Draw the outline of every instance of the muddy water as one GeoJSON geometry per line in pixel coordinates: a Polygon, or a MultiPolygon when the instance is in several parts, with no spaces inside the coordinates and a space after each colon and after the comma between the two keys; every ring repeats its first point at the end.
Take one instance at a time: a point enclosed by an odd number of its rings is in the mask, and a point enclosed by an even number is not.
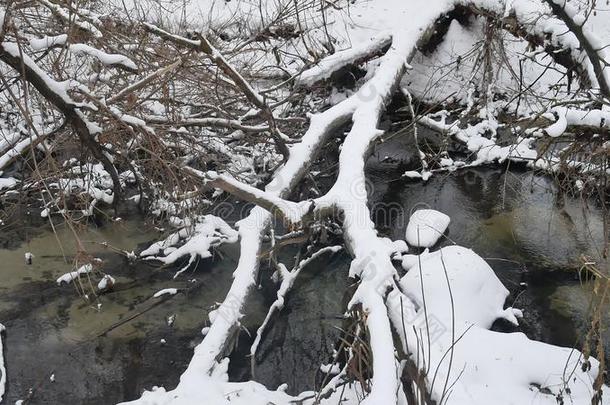
{"type": "MultiPolygon", "coordinates": [[[[201,262],[196,270],[178,280],[172,280],[173,271],[144,263],[133,263],[98,243],[104,242],[128,251],[161,236],[140,218],[89,230],[80,236],[89,252],[105,261],[102,270],[118,279],[114,291],[87,302],[70,286],[57,286],[54,279],[71,269],[75,248],[70,231],[60,227],[57,236],[45,229],[0,252],[0,319],[7,327],[6,350],[9,378],[7,404],[27,397],[32,404],[76,403],[105,404],[137,398],[142,390],[159,384],[172,389],[190,359],[193,346],[198,343],[211,305],[225,296],[238,253],[236,246],[225,246],[215,259],[201,262]],[[188,294],[180,294],[156,307],[153,293],[167,287],[190,288],[188,294]],[[36,255],[30,267],[23,260],[26,250],[36,255]],[[132,320],[109,331],[115,324],[134,316],[132,320]],[[168,326],[167,317],[176,315],[174,325],[168,326]]],[[[367,164],[373,217],[381,233],[394,239],[404,238],[407,219],[414,208],[431,207],[449,214],[452,220],[445,244],[457,243],[471,248],[487,259],[511,293],[507,303],[526,310],[520,329],[530,337],[555,344],[578,347],[587,323],[591,284],[578,281],[577,271],[584,256],[598,258],[602,235],[602,215],[593,207],[585,208],[581,200],[558,196],[550,179],[527,172],[486,169],[468,170],[434,177],[425,184],[399,178],[408,163],[400,160],[409,154],[408,142],[398,139],[379,148],[367,164]]],[[[327,361],[340,334],[341,318],[347,300],[349,256],[343,253],[314,262],[300,275],[282,313],[276,316],[262,342],[254,364],[254,378],[273,388],[286,381],[292,394],[310,388],[320,381],[319,365],[327,361]]],[[[276,292],[264,265],[259,289],[253,292],[229,371],[232,380],[250,379],[249,344],[276,292]]],[[[506,325],[495,325],[498,330],[514,331],[506,325]]],[[[610,343],[606,334],[606,348],[610,353],[610,343]]]]}
{"type": "MultiPolygon", "coordinates": [[[[595,261],[599,270],[610,273],[609,261],[601,257],[603,242],[603,217],[601,211],[592,204],[577,198],[558,194],[553,182],[548,177],[513,168],[482,168],[443,174],[433,177],[425,184],[400,179],[402,169],[395,164],[409,149],[408,140],[398,139],[378,148],[368,163],[368,175],[374,220],[385,235],[395,239],[404,237],[407,221],[412,210],[428,207],[444,212],[452,218],[447,237],[438,246],[456,244],[471,248],[485,258],[511,293],[506,304],[525,309],[525,317],[519,329],[511,328],[506,325],[495,325],[498,329],[507,331],[520,330],[532,338],[558,345],[582,348],[581,338],[588,329],[593,282],[579,279],[579,271],[585,259],[595,261]]],[[[606,330],[604,340],[607,365],[610,358],[610,331],[606,330]]],[[[605,308],[605,325],[610,321],[610,308],[605,308]]]]}
{"type": "MultiPolygon", "coordinates": [[[[507,332],[523,331],[531,338],[557,345],[582,348],[579,338],[587,331],[592,284],[577,278],[583,255],[597,261],[599,268],[608,270],[608,262],[601,261],[599,248],[603,242],[602,214],[593,206],[587,207],[581,200],[565,196],[560,198],[551,180],[544,176],[517,170],[481,168],[436,176],[426,183],[406,181],[400,177],[408,163],[400,160],[410,154],[408,140],[396,139],[378,148],[367,164],[369,196],[374,220],[382,234],[393,239],[404,239],[408,219],[413,209],[434,208],[450,215],[451,223],[447,237],[438,246],[457,244],[469,247],[486,259],[510,292],[507,304],[524,310],[525,317],[518,328],[501,323],[494,325],[494,329],[507,332]]],[[[277,316],[263,342],[256,359],[254,377],[249,372],[249,359],[244,360],[252,339],[242,332],[239,354],[234,356],[233,379],[254,378],[272,389],[287,381],[289,393],[297,393],[315,386],[323,378],[318,371],[320,364],[328,362],[343,325],[339,319],[345,308],[349,283],[347,276],[350,259],[345,253],[330,260],[322,260],[309,266],[291,293],[281,314],[277,316]]],[[[263,283],[262,291],[268,305],[272,303],[274,290],[263,283]]],[[[605,333],[606,353],[610,353],[610,333],[605,333]]],[[[610,308],[608,308],[606,322],[610,322],[610,308]]]]}
{"type": "MultiPolygon", "coordinates": [[[[124,256],[102,246],[100,242],[129,251],[144,242],[159,238],[160,234],[140,221],[133,220],[91,229],[79,235],[88,252],[103,260],[102,271],[116,277],[114,291],[95,297],[88,288],[84,291],[92,297],[88,302],[71,286],[58,286],[55,282],[57,277],[71,270],[76,248],[71,231],[60,226],[56,235],[46,229],[13,249],[0,251],[0,319],[7,328],[5,339],[5,356],[8,368],[8,389],[5,401],[10,404],[21,398],[32,404],[108,404],[139,397],[142,390],[158,383],[173,387],[190,359],[192,349],[201,339],[201,331],[212,305],[222,298],[229,283],[237,252],[230,246],[223,250],[224,260],[207,260],[200,263],[197,271],[178,281],[172,281],[173,272],[144,263],[131,264],[124,256]],[[189,288],[188,293],[177,295],[159,305],[154,305],[158,299],[151,298],[156,291],[167,287],[189,288]],[[33,265],[25,265],[24,252],[31,252],[35,255],[33,265]],[[132,321],[117,326],[118,322],[132,317],[132,321]],[[167,319],[175,314],[173,325],[168,325],[167,319]]],[[[90,276],[95,286],[100,274],[90,276]]]]}

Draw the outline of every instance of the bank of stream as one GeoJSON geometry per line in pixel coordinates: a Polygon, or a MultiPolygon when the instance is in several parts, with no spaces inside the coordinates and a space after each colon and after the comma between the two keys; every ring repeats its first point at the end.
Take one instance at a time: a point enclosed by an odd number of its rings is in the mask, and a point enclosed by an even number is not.
{"type": "MultiPolygon", "coordinates": [[[[224,246],[214,258],[199,262],[197,269],[173,281],[173,271],[148,262],[133,262],[100,242],[128,251],[137,250],[162,235],[142,218],[136,218],[91,228],[80,235],[90,253],[103,259],[102,270],[117,279],[114,290],[91,301],[84,300],[73,286],[57,286],[55,279],[71,269],[76,250],[70,230],[60,225],[56,235],[44,225],[31,234],[21,232],[22,241],[4,241],[5,249],[0,250],[0,321],[7,327],[5,346],[8,375],[6,404],[25,398],[29,404],[81,403],[106,404],[137,398],[143,390],[159,384],[172,389],[188,363],[194,347],[201,339],[201,329],[207,325],[207,312],[226,295],[239,254],[237,245],[224,246]],[[155,306],[154,292],[170,286],[189,290],[155,306]],[[34,253],[33,265],[25,264],[24,253],[34,253]],[[135,315],[133,319],[112,329],[114,324],[135,315]]],[[[488,261],[511,293],[507,304],[524,309],[525,316],[519,329],[497,324],[502,331],[522,330],[534,339],[564,346],[580,346],[579,339],[587,328],[590,283],[578,279],[583,257],[598,258],[602,239],[602,216],[592,205],[568,196],[558,196],[550,178],[530,172],[500,168],[480,168],[436,175],[426,183],[407,181],[400,176],[407,143],[397,140],[378,147],[368,163],[371,206],[379,230],[392,239],[403,239],[409,214],[415,209],[429,206],[451,216],[449,232],[442,245],[456,243],[472,249],[488,261]]],[[[309,389],[320,381],[319,366],[329,359],[340,332],[349,286],[347,275],[350,260],[345,252],[313,263],[297,281],[283,311],[273,321],[255,359],[255,378],[273,389],[287,381],[291,394],[309,389]]],[[[230,369],[231,379],[250,379],[250,360],[246,355],[253,335],[275,297],[272,283],[265,279],[252,296],[230,369]]],[[[606,353],[610,353],[610,341],[606,335],[606,353]]]]}

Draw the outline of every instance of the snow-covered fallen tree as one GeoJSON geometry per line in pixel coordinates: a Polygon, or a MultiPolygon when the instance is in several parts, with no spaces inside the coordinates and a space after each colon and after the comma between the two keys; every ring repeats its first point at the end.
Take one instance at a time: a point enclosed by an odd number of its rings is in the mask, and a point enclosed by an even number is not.
{"type": "MultiPolygon", "coordinates": [[[[521,311],[503,308],[507,292],[487,265],[472,252],[458,247],[416,257],[417,265],[397,284],[398,275],[391,259],[396,252],[392,242],[378,236],[370,218],[366,193],[355,193],[354,188],[365,183],[364,164],[370,150],[383,133],[376,126],[417,50],[433,37],[435,21],[453,8],[454,3],[440,1],[426,8],[401,7],[389,1],[386,5],[396,16],[381,13],[369,18],[367,28],[388,24],[409,14],[412,24],[390,24],[392,41],[389,48],[371,69],[359,89],[342,101],[321,113],[311,116],[308,130],[299,143],[291,147],[288,160],[275,174],[265,191],[255,190],[230,178],[219,182],[216,175],[198,175],[203,181],[256,204],[256,208],[239,223],[241,254],[234,281],[225,300],[211,319],[212,325],[193,357],[178,386],[172,391],[158,390],[146,393],[137,403],[186,403],[197,401],[237,402],[229,391],[257,400],[278,403],[307,402],[305,393],[295,397],[284,397],[282,393],[269,391],[258,385],[225,383],[218,377],[225,374],[227,349],[236,333],[248,294],[255,285],[264,236],[276,212],[291,229],[331,216],[340,217],[346,246],[353,258],[349,274],[360,282],[346,310],[362,310],[371,356],[369,389],[361,403],[373,404],[429,402],[442,403],[453,397],[457,403],[510,403],[513,397],[506,392],[519,396],[517,402],[555,403],[560,397],[577,402],[597,400],[601,394],[594,389],[599,364],[593,359],[584,359],[579,352],[530,341],[521,334],[502,334],[488,330],[495,319],[504,318],[515,324],[521,311]],[[285,199],[303,174],[303,169],[317,154],[330,129],[351,119],[351,127],[342,145],[337,179],[327,193],[312,200],[308,210],[285,199]],[[452,331],[439,340],[431,336],[434,319],[452,331]],[[196,388],[205,379],[220,391],[209,395],[196,388]],[[399,350],[394,345],[395,335],[402,339],[403,347],[399,350]],[[495,366],[507,372],[500,377],[494,375],[495,366]],[[534,358],[549,359],[542,365],[530,361],[534,358]],[[414,292],[427,291],[424,298],[414,292]],[[564,369],[577,370],[565,375],[564,369]]],[[[522,151],[511,146],[496,149],[495,132],[499,126],[497,113],[492,110],[483,115],[481,123],[466,127],[429,121],[429,125],[442,126],[477,155],[472,165],[512,159],[534,159],[538,156],[527,141],[522,151]]],[[[318,64],[315,73],[304,73],[308,83],[330,76],[317,71],[326,65],[335,72],[341,64],[335,60],[318,64]]],[[[500,11],[496,3],[482,2],[475,12],[498,13],[496,18],[511,14],[510,5],[500,11]]],[[[376,9],[384,6],[361,5],[362,16],[376,9]]],[[[355,57],[347,53],[345,64],[352,63],[355,57]]],[[[371,50],[364,46],[363,53],[369,54],[371,50]]],[[[280,273],[286,273],[285,267],[279,266],[280,273]]],[[[486,107],[494,105],[490,98],[486,107]]],[[[285,299],[283,291],[277,296],[285,299]]]]}
{"type": "MultiPolygon", "coordinates": [[[[171,265],[186,257],[189,262],[174,275],[178,276],[223,243],[239,243],[240,257],[224,301],[209,316],[210,325],[176,388],[147,391],[134,404],[337,403],[346,389],[350,403],[378,404],[455,403],[599,403],[610,394],[600,380],[600,362],[580,352],[532,341],[520,333],[505,334],[489,330],[499,318],[518,325],[519,309],[503,309],[508,292],[481,257],[462,247],[452,247],[406,255],[406,243],[381,237],[371,219],[364,166],[372,150],[386,135],[380,124],[391,102],[401,103],[420,164],[404,177],[426,180],[438,172],[510,161],[553,173],[568,168],[598,186],[608,175],[608,65],[603,44],[586,26],[588,9],[557,1],[477,0],[314,2],[219,2],[203,0],[187,6],[178,22],[173,15],[140,15],[128,25],[110,4],[97,10],[72,10],[67,4],[50,2],[25,6],[29,12],[56,16],[64,25],[33,24],[30,32],[18,25],[25,15],[4,13],[0,47],[3,75],[22,79],[4,83],[3,97],[19,104],[17,94],[32,86],[39,97],[23,101],[35,114],[20,110],[24,131],[13,131],[3,140],[0,161],[8,163],[29,150],[32,162],[57,156],[57,144],[73,147],[75,138],[86,147],[88,156],[50,167],[48,178],[35,171],[21,184],[46,196],[48,213],[69,213],[68,197],[81,196],[86,202],[80,212],[90,217],[100,205],[118,204],[126,198],[143,203],[157,216],[165,215],[178,230],[141,252],[140,257],[171,265]],[[276,268],[277,296],[251,347],[253,377],[256,352],[274,313],[281,311],[297,276],[311,261],[341,248],[326,237],[330,231],[339,238],[352,259],[348,276],[358,281],[345,314],[358,314],[355,340],[364,340],[370,355],[364,375],[349,375],[347,364],[318,391],[289,396],[283,386],[274,391],[256,382],[228,382],[229,357],[256,285],[263,259],[276,268]],[[340,144],[337,167],[328,187],[317,190],[307,182],[316,180],[311,167],[334,144],[340,144]],[[213,211],[224,194],[251,204],[233,228],[213,211]],[[431,127],[444,140],[439,150],[427,149],[416,132],[419,126],[431,127]],[[283,246],[297,244],[300,252],[293,267],[282,263],[283,246]],[[49,128],[48,108],[67,122],[66,128],[49,128]],[[197,3],[210,18],[198,26],[192,25],[197,3]],[[76,41],[65,33],[77,28],[82,37],[76,41]],[[400,258],[406,272],[404,276],[391,260],[400,258]],[[58,72],[54,58],[61,60],[68,68],[58,72]],[[338,79],[343,73],[351,84],[343,86],[338,79]],[[451,141],[460,146],[454,151],[446,147],[451,141]]],[[[437,212],[431,219],[416,211],[406,233],[411,246],[433,248],[451,221],[437,212]]],[[[68,282],[83,274],[79,270],[61,279],[68,282]]],[[[348,348],[348,363],[357,355],[348,348]]],[[[165,289],[159,295],[178,292],[165,289]]]]}

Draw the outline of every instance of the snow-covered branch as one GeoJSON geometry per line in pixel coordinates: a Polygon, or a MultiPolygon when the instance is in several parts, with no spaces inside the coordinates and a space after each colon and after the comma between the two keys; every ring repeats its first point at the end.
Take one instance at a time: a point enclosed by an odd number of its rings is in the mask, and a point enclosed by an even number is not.
{"type": "Polygon", "coordinates": [[[610,111],[597,109],[585,110],[580,110],[572,108],[561,107],[557,107],[552,109],[546,116],[551,119],[556,121],[544,129],[547,134],[552,137],[559,137],[567,131],[577,131],[582,132],[587,129],[594,131],[606,131],[610,130],[610,111]]]}
{"type": "Polygon", "coordinates": [[[318,62],[312,67],[304,71],[298,78],[297,83],[302,86],[310,86],[319,81],[330,78],[332,74],[351,64],[358,64],[379,54],[383,48],[387,47],[392,41],[390,33],[383,33],[372,38],[368,42],[360,44],[356,44],[351,48],[337,52],[324,58],[318,62]]]}
{"type": "Polygon", "coordinates": [[[274,194],[240,182],[228,175],[209,171],[203,172],[187,167],[186,170],[197,177],[203,180],[207,186],[218,188],[240,199],[254,204],[265,209],[274,215],[284,220],[286,225],[295,226],[301,223],[306,215],[312,212],[313,206],[312,202],[306,201],[299,203],[292,202],[281,198],[274,194]]]}
{"type": "Polygon", "coordinates": [[[83,113],[79,108],[81,104],[74,101],[68,94],[68,86],[66,82],[58,82],[53,79],[38,66],[34,60],[21,51],[16,43],[2,42],[0,46],[0,59],[16,71],[23,74],[25,79],[34,86],[39,93],[65,115],[66,119],[71,125],[82,142],[90,151],[96,159],[100,161],[111,177],[114,184],[114,200],[117,204],[121,200],[121,191],[120,180],[116,169],[94,136],[101,130],[98,126],[88,121],[83,113]]]}
{"type": "Polygon", "coordinates": [[[247,133],[255,133],[266,132],[271,129],[265,125],[260,125],[256,126],[252,125],[244,125],[241,121],[237,120],[222,118],[211,117],[199,118],[188,118],[176,120],[171,120],[164,117],[161,117],[149,115],[144,115],[145,121],[152,124],[170,124],[179,127],[201,127],[222,128],[243,131],[247,133]]]}
{"type": "Polygon", "coordinates": [[[261,111],[263,115],[269,124],[270,132],[274,139],[278,151],[287,159],[289,152],[282,135],[277,128],[272,110],[266,102],[264,97],[256,91],[253,87],[204,36],[199,35],[199,39],[195,41],[191,40],[172,34],[153,25],[147,23],[143,24],[146,29],[162,38],[202,52],[210,58],[233,82],[243,93],[248,100],[261,111]]]}
{"type": "Polygon", "coordinates": [[[580,45],[585,51],[593,69],[592,77],[596,79],[598,85],[601,93],[605,98],[610,100],[610,62],[605,48],[608,44],[603,44],[589,29],[585,24],[586,20],[575,8],[564,0],[545,0],[557,17],[564,22],[566,27],[574,34],[580,45]]]}
{"type": "Polygon", "coordinates": [[[206,215],[195,219],[193,223],[188,222],[179,224],[182,228],[168,236],[166,239],[156,242],[140,253],[140,256],[148,260],[156,260],[166,264],[172,264],[184,256],[189,256],[189,260],[187,264],[175,274],[174,279],[192,266],[195,260],[208,258],[212,256],[211,249],[219,246],[225,243],[236,243],[238,238],[238,233],[228,225],[225,221],[218,217],[211,215],[206,215]]]}
{"type": "Polygon", "coordinates": [[[335,253],[343,248],[340,246],[325,247],[319,250],[306,259],[299,262],[292,270],[288,270],[282,263],[278,263],[277,270],[278,276],[281,282],[277,292],[277,298],[270,307],[263,322],[257,331],[255,339],[251,346],[250,352],[252,365],[256,360],[256,353],[263,334],[274,313],[283,309],[286,296],[292,288],[296,279],[300,273],[308,264],[327,253],[335,253]]]}

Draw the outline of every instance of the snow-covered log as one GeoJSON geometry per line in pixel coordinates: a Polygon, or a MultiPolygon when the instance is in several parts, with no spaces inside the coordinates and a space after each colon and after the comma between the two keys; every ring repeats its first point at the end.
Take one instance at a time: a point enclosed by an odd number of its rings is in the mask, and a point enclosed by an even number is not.
{"type": "Polygon", "coordinates": [[[311,86],[317,82],[323,80],[330,78],[332,74],[351,64],[357,64],[374,56],[380,53],[383,48],[388,46],[392,41],[391,33],[383,33],[370,39],[370,41],[360,44],[355,44],[351,48],[337,52],[324,58],[298,76],[297,84],[303,86],[311,86]]]}
{"type": "Polygon", "coordinates": [[[573,131],[577,130],[582,131],[587,129],[595,131],[610,131],[610,111],[597,109],[585,110],[580,110],[572,108],[560,107],[555,107],[546,115],[551,119],[556,121],[544,129],[547,134],[552,137],[557,137],[562,135],[568,130],[573,131]]]}

